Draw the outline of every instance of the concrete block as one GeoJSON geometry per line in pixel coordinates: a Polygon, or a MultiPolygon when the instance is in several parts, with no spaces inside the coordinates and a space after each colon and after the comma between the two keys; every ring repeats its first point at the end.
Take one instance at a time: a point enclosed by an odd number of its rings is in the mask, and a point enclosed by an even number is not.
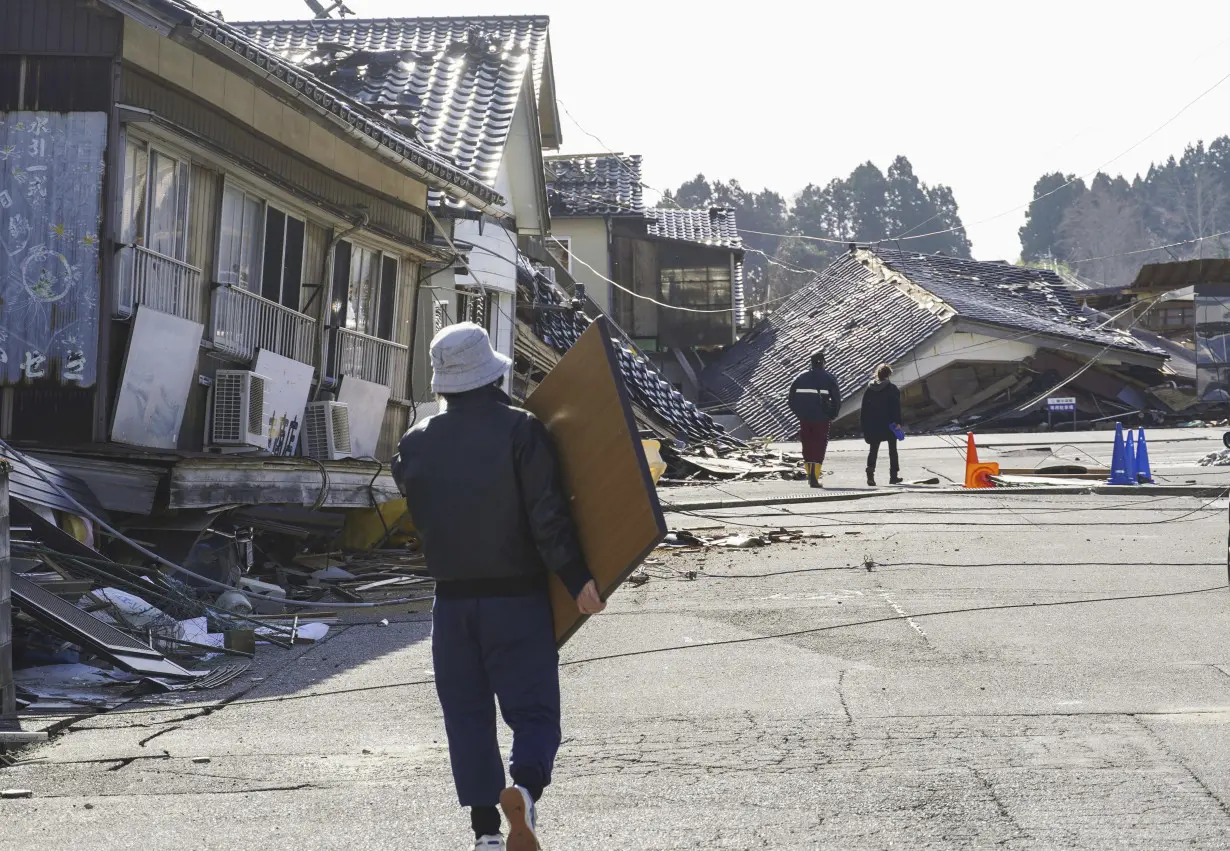
{"type": "Polygon", "coordinates": [[[159,46],[159,59],[158,70],[160,75],[173,84],[187,90],[192,90],[194,78],[194,62],[195,54],[185,46],[168,39],[160,39],[159,46]]]}
{"type": "Polygon", "coordinates": [[[311,121],[291,106],[282,104],[282,125],[281,142],[294,151],[305,152],[309,150],[311,121]]]}
{"type": "Polygon", "coordinates": [[[193,77],[192,92],[212,104],[220,106],[224,104],[226,73],[225,69],[204,57],[199,55],[193,55],[193,77]]]}
{"type": "Polygon", "coordinates": [[[125,19],[124,26],[123,58],[133,64],[151,71],[158,72],[161,36],[152,29],[144,26],[131,19],[125,19]]]}
{"type": "Polygon", "coordinates": [[[329,130],[314,121],[309,122],[307,154],[315,162],[326,168],[330,169],[334,167],[338,145],[338,140],[329,130]]]}
{"type": "Polygon", "coordinates": [[[231,114],[249,126],[254,125],[255,96],[256,87],[238,75],[228,71],[224,71],[225,77],[223,107],[231,114]]]}
{"type": "Polygon", "coordinates": [[[254,106],[254,127],[257,132],[276,141],[282,141],[283,125],[283,105],[281,101],[258,89],[255,93],[254,106]]]}

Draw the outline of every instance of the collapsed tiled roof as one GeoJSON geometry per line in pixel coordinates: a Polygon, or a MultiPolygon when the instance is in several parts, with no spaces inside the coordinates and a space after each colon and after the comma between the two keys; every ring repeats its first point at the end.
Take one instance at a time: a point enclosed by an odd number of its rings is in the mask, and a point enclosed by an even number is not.
{"type": "Polygon", "coordinates": [[[459,166],[486,186],[494,186],[517,104],[529,71],[536,98],[541,96],[548,63],[548,18],[539,16],[521,17],[419,18],[352,20],[279,21],[237,24],[253,39],[301,67],[309,69],[363,103],[387,115],[432,150],[454,160],[459,166]]]}
{"type": "MultiPolygon", "coordinates": [[[[612,340],[618,353],[621,373],[632,401],[673,432],[676,438],[691,443],[713,442],[726,437],[724,429],[707,414],[701,411],[663,378],[649,362],[622,339],[615,336],[612,340]]],[[[556,311],[541,311],[533,326],[535,335],[561,355],[571,349],[591,322],[583,313],[556,311]]],[[[565,304],[569,299],[556,285],[535,270],[527,259],[518,255],[518,300],[523,303],[565,304]]]]}
{"type": "Polygon", "coordinates": [[[646,212],[648,236],[728,248],[742,248],[742,240],[737,228],[734,209],[726,207],[712,207],[706,210],[654,209],[646,212]]]}
{"type": "Polygon", "coordinates": [[[734,410],[756,435],[791,438],[799,426],[785,401],[792,380],[808,368],[811,354],[825,350],[828,369],[837,377],[843,399],[864,388],[878,363],[898,363],[948,323],[959,318],[1027,332],[1023,336],[1044,335],[1162,356],[1158,350],[1122,332],[1097,329],[1054,274],[1007,265],[877,249],[848,254],[835,261],[810,285],[802,289],[704,371],[701,382],[708,393],[734,410]]]}
{"type": "Polygon", "coordinates": [[[640,155],[606,154],[608,155],[554,156],[546,159],[548,190],[552,216],[640,215],[644,213],[643,194],[641,178],[641,159],[640,155]]]}
{"type": "Polygon", "coordinates": [[[490,184],[479,182],[456,165],[450,155],[421,144],[414,132],[403,124],[368,108],[367,104],[331,81],[287,61],[241,26],[230,24],[184,0],[104,0],[122,12],[131,14],[130,3],[136,2],[159,14],[168,16],[178,25],[229,53],[236,60],[253,65],[290,90],[311,107],[331,114],[414,167],[430,186],[447,191],[460,190],[485,204],[504,201],[490,184]]]}
{"type": "Polygon", "coordinates": [[[876,248],[873,255],[889,268],[948,304],[964,319],[1030,332],[1073,338],[1094,344],[1140,351],[1152,351],[1148,346],[1119,331],[1098,329],[1081,310],[1070,288],[1054,272],[1000,263],[992,263],[876,248]]]}

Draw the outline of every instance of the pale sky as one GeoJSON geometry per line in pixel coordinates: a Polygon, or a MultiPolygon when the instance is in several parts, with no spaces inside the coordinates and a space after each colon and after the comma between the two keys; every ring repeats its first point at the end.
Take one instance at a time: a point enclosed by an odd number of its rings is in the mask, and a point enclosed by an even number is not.
{"type": "MultiPolygon", "coordinates": [[[[606,4],[558,0],[461,0],[417,4],[403,0],[346,0],[360,16],[549,14],[558,97],[580,125],[616,151],[643,154],[645,181],[657,189],[673,188],[698,173],[793,195],[809,182],[823,184],[869,159],[885,170],[896,154],[907,155],[922,181],[952,185],[977,258],[1016,260],[1020,250],[1018,234],[1035,180],[1045,171],[1091,173],[1154,131],[1194,98],[1230,72],[1230,4],[1205,0],[1171,0],[1165,3],[1037,0],[1033,3],[873,0],[856,3],[739,3],[624,0],[606,4]]],[[[1165,128],[1106,168],[1130,177],[1196,141],[1230,133],[1230,79],[1165,128]]],[[[203,8],[221,10],[229,21],[311,17],[303,0],[196,0],[203,8]]],[[[600,151],[604,148],[564,115],[564,153],[600,151]]],[[[647,204],[657,204],[657,193],[646,191],[647,204]]]]}

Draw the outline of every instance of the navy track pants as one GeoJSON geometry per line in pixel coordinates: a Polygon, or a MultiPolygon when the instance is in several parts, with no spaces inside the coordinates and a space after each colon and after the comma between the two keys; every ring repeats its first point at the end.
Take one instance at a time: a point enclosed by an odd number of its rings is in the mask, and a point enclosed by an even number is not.
{"type": "Polygon", "coordinates": [[[436,686],[445,721],[452,771],[460,804],[464,807],[496,806],[501,791],[507,786],[497,734],[496,702],[513,735],[509,769],[514,782],[528,787],[549,785],[555,757],[561,741],[558,659],[550,601],[545,591],[525,596],[434,600],[432,650],[436,686]]]}

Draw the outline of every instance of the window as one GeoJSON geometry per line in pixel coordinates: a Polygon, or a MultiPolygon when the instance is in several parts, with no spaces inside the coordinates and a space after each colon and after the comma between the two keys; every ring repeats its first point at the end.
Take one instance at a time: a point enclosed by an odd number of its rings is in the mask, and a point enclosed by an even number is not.
{"type": "Polygon", "coordinates": [[[238,287],[259,293],[264,229],[264,201],[228,183],[223,193],[219,226],[216,278],[218,283],[238,287]]]}
{"type": "Polygon", "coordinates": [[[571,274],[572,272],[572,264],[571,239],[568,237],[549,237],[547,243],[549,253],[571,274]]]}
{"type": "Polygon", "coordinates": [[[304,246],[306,226],[304,221],[271,206],[266,211],[264,232],[263,265],[260,290],[262,297],[298,312],[300,306],[303,272],[304,246]]]}
{"type": "Polygon", "coordinates": [[[495,310],[494,294],[477,288],[458,285],[456,289],[457,293],[457,322],[471,322],[479,325],[486,329],[490,335],[493,330],[492,323],[495,310]]]}
{"type": "Polygon", "coordinates": [[[125,150],[125,169],[123,187],[121,232],[123,243],[141,245],[154,252],[182,261],[186,259],[190,169],[187,162],[136,139],[128,139],[125,150]]]}
{"type": "Polygon", "coordinates": [[[335,249],[332,308],[334,325],[386,340],[392,340],[396,311],[399,264],[397,258],[347,241],[340,241],[335,249]]]}

